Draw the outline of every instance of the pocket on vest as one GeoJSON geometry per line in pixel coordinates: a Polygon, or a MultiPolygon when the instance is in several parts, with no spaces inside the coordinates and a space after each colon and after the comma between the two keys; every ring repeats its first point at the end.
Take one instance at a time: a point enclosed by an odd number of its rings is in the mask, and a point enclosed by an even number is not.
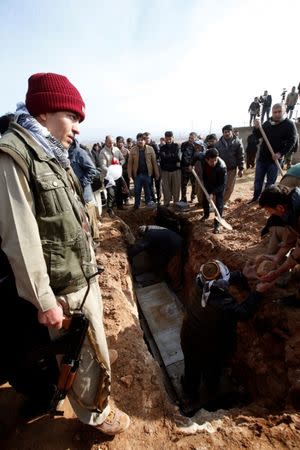
{"type": "Polygon", "coordinates": [[[40,195],[40,201],[41,215],[52,216],[71,210],[71,206],[69,198],[67,192],[66,193],[67,188],[62,180],[52,174],[41,178],[37,179],[38,190],[40,195]]]}

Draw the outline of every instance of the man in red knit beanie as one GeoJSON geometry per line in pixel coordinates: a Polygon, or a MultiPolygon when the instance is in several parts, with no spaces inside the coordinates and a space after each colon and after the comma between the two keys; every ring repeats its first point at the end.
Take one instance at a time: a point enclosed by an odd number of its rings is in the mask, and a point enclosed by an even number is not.
{"type": "MultiPolygon", "coordinates": [[[[5,326],[6,342],[18,342],[11,350],[18,352],[21,344],[25,352],[29,334],[35,340],[30,325],[21,312],[29,306],[35,310],[36,325],[49,332],[52,338],[59,336],[64,316],[71,316],[73,311],[80,306],[87,289],[87,279],[97,272],[95,256],[92,249],[92,241],[86,216],[80,197],[78,181],[71,170],[67,151],[79,131],[79,124],[85,119],[85,104],[79,92],[65,76],[52,73],[39,73],[31,76],[28,81],[28,89],[25,103],[18,103],[14,120],[0,140],[0,245],[0,297],[7,300],[11,309],[6,313],[18,318],[18,327],[5,326]]],[[[102,320],[102,301],[97,278],[93,278],[83,311],[90,324],[81,352],[81,360],[75,381],[68,395],[71,405],[80,420],[109,435],[114,435],[127,429],[130,422],[129,416],[116,408],[111,408],[109,402],[111,376],[109,356],[102,320]]],[[[46,412],[52,402],[50,392],[43,392],[41,386],[30,390],[30,380],[21,380],[20,368],[12,364],[8,355],[4,362],[7,366],[7,378],[15,388],[28,395],[31,414],[46,412]]],[[[35,344],[39,344],[37,336],[35,344]]]]}

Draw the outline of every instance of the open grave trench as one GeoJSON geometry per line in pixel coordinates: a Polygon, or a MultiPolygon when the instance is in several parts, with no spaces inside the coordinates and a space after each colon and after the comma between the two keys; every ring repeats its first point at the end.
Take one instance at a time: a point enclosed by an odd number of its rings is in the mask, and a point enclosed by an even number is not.
{"type": "MultiPolygon", "coordinates": [[[[206,226],[199,223],[199,214],[178,212],[182,227],[182,235],[185,241],[184,262],[184,287],[176,296],[169,288],[165,281],[155,277],[145,253],[137,255],[131,268],[134,281],[134,287],[140,313],[140,320],[146,342],[150,351],[161,367],[165,387],[172,401],[180,405],[180,411],[190,417],[195,411],[194,406],[188,402],[182,390],[180,380],[184,367],[183,356],[180,345],[180,331],[183,315],[184,303],[188,301],[190,291],[201,264],[209,259],[220,259],[232,270],[242,269],[246,261],[263,252],[265,242],[260,242],[259,231],[265,219],[263,212],[255,208],[246,208],[245,204],[237,202],[227,217],[233,225],[233,231],[227,231],[218,236],[212,235],[210,222],[206,226]]],[[[274,292],[267,294],[258,312],[252,320],[238,324],[238,343],[237,350],[231,362],[231,372],[242,390],[244,406],[253,404],[271,413],[281,413],[285,411],[296,410],[300,407],[300,310],[296,307],[286,307],[280,304],[279,299],[287,294],[288,286],[278,286],[274,292]]],[[[122,218],[135,235],[139,225],[154,223],[152,214],[145,211],[138,213],[122,213],[122,218]]],[[[238,301],[245,299],[248,293],[233,287],[231,292],[238,301]]],[[[243,408],[240,398],[237,403],[232,399],[229,403],[229,408],[243,408]]]]}

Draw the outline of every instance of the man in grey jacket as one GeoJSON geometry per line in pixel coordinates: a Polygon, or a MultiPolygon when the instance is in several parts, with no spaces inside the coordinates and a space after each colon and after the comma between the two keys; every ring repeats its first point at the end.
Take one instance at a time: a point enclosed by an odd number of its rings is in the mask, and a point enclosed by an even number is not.
{"type": "Polygon", "coordinates": [[[243,177],[244,165],[244,149],[241,140],[233,135],[233,129],[232,125],[225,125],[222,129],[223,136],[220,139],[216,145],[220,158],[225,162],[227,169],[227,181],[224,196],[224,204],[226,204],[230,198],[234,189],[237,173],[239,177],[243,177]]]}

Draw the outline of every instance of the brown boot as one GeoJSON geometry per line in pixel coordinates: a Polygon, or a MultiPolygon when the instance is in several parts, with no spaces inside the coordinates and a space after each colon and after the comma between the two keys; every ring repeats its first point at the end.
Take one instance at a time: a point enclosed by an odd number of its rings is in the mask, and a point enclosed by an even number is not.
{"type": "Polygon", "coordinates": [[[120,410],[116,408],[112,409],[109,414],[102,424],[96,426],[95,428],[105,434],[110,435],[112,436],[123,432],[129,427],[130,423],[130,419],[128,415],[120,410]]]}

